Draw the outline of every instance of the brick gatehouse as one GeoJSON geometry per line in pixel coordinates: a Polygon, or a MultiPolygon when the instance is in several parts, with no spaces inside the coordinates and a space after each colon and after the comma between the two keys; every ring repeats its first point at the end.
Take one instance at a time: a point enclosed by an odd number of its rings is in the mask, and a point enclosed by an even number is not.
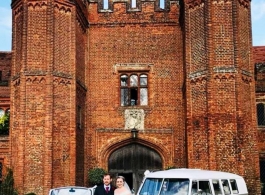
{"type": "Polygon", "coordinates": [[[265,157],[265,135],[262,128],[265,124],[264,104],[265,52],[264,47],[252,47],[250,12],[250,0],[94,0],[12,0],[12,13],[13,17],[12,52],[1,52],[2,59],[0,63],[2,80],[8,79],[8,85],[0,86],[1,102],[1,109],[10,109],[10,135],[0,137],[0,165],[11,167],[14,172],[15,185],[20,194],[33,192],[39,195],[47,195],[50,188],[69,185],[88,186],[87,172],[90,168],[101,167],[114,174],[124,174],[131,187],[137,189],[146,169],[154,170],[165,169],[169,167],[185,167],[227,171],[242,175],[246,180],[250,195],[260,195],[261,184],[265,179],[260,177],[260,164],[265,157]]]}

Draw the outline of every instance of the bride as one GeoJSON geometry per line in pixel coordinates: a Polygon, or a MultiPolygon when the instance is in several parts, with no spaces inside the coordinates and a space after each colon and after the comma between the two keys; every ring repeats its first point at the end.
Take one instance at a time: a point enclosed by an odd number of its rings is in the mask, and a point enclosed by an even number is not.
{"type": "Polygon", "coordinates": [[[132,194],[129,187],[125,181],[125,178],[122,176],[117,176],[116,181],[116,188],[114,192],[114,195],[132,195],[132,194]]]}

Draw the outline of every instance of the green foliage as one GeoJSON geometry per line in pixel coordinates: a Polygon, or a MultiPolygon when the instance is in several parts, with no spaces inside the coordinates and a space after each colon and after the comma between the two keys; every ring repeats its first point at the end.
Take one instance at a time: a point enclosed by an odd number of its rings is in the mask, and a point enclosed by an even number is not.
{"type": "Polygon", "coordinates": [[[93,168],[89,170],[88,173],[88,179],[90,184],[93,185],[98,185],[102,183],[103,177],[106,172],[107,174],[107,171],[102,168],[93,168]]]}
{"type": "Polygon", "coordinates": [[[7,173],[5,177],[3,179],[2,183],[0,185],[0,194],[7,195],[18,195],[17,191],[14,188],[14,184],[13,171],[9,168],[7,168],[7,173]]]}
{"type": "Polygon", "coordinates": [[[9,133],[9,121],[10,115],[11,114],[7,113],[5,114],[1,117],[0,118],[0,135],[8,135],[9,133]]]}
{"type": "Polygon", "coordinates": [[[164,170],[174,169],[178,168],[177,167],[173,165],[169,166],[164,170]]]}

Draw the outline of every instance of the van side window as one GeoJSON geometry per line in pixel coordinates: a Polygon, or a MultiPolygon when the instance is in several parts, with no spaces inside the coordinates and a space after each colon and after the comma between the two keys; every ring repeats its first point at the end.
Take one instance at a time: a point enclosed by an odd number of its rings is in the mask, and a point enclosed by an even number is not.
{"type": "Polygon", "coordinates": [[[202,194],[205,193],[207,195],[212,195],[211,187],[210,186],[210,182],[208,181],[199,181],[199,187],[198,185],[199,189],[199,192],[200,190],[202,194]]]}
{"type": "Polygon", "coordinates": [[[214,190],[215,194],[216,195],[222,195],[222,192],[221,187],[219,181],[220,180],[215,179],[217,180],[212,180],[214,190]]]}
{"type": "Polygon", "coordinates": [[[192,184],[191,194],[194,195],[196,194],[197,195],[197,194],[212,195],[211,187],[210,186],[210,182],[208,181],[193,181],[192,184]]]}
{"type": "Polygon", "coordinates": [[[163,183],[161,191],[161,195],[177,195],[188,194],[189,186],[189,179],[165,179],[163,183]]]}
{"type": "Polygon", "coordinates": [[[230,182],[232,189],[233,194],[238,194],[239,193],[236,181],[235,179],[230,179],[230,182]]]}
{"type": "Polygon", "coordinates": [[[197,183],[197,181],[192,181],[192,185],[191,192],[192,195],[195,194],[197,194],[198,190],[197,183]]]}
{"type": "Polygon", "coordinates": [[[229,185],[228,180],[221,180],[224,192],[225,195],[230,195],[231,193],[231,191],[229,185]]]}

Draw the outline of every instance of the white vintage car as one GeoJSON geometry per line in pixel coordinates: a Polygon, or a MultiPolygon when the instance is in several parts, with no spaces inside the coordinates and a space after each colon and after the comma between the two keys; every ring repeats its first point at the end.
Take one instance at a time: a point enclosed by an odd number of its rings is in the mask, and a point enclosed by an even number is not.
{"type": "Polygon", "coordinates": [[[94,193],[95,187],[97,186],[89,188],[76,186],[67,186],[65,187],[61,187],[52,189],[49,191],[49,195],[93,195],[94,193]]]}
{"type": "Polygon", "coordinates": [[[198,169],[170,169],[170,170],[151,172],[146,171],[144,179],[138,191],[137,195],[248,195],[248,192],[246,184],[244,180],[241,176],[231,173],[224,172],[218,171],[202,170],[198,169]]]}

